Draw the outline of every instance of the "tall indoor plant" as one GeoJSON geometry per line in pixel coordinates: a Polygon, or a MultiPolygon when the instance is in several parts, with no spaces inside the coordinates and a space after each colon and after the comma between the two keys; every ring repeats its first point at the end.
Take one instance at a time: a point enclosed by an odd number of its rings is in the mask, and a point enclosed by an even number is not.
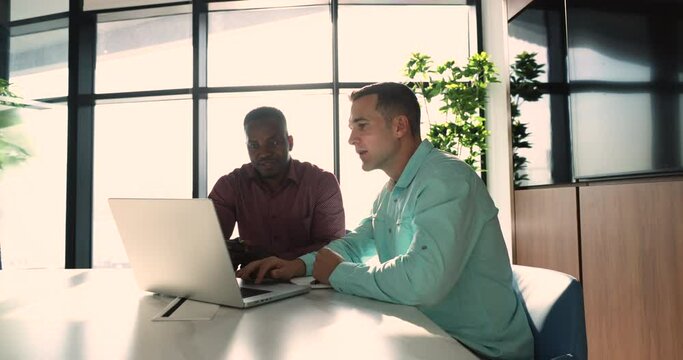
{"type": "Polygon", "coordinates": [[[471,56],[465,66],[459,67],[452,59],[435,67],[430,56],[414,52],[405,67],[405,74],[410,80],[407,84],[415,93],[422,96],[425,102],[430,102],[436,98],[442,103],[438,110],[445,115],[447,121],[439,123],[433,123],[428,119],[430,127],[427,137],[435,147],[458,156],[475,169],[479,170],[480,156],[486,148],[486,139],[490,132],[486,128],[486,119],[482,114],[486,104],[487,88],[491,82],[498,82],[496,70],[487,53],[481,52],[471,56]]]}
{"type": "Polygon", "coordinates": [[[511,67],[510,80],[511,102],[512,137],[513,157],[513,165],[514,183],[516,187],[520,187],[523,181],[528,180],[528,175],[523,171],[527,168],[528,159],[520,154],[519,150],[523,148],[531,148],[531,143],[526,139],[530,134],[528,131],[526,123],[521,122],[520,115],[520,107],[524,101],[534,102],[537,101],[542,97],[542,93],[540,89],[540,82],[536,79],[544,72],[542,64],[538,64],[535,58],[537,54],[535,53],[522,52],[515,57],[515,62],[511,67]]]}

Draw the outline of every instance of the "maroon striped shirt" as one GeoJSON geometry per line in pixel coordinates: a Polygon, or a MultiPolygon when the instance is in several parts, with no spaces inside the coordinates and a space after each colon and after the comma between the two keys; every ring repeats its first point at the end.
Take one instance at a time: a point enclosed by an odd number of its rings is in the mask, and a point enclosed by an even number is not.
{"type": "Polygon", "coordinates": [[[224,236],[227,240],[232,234],[236,221],[238,225],[240,237],[248,247],[286,259],[292,259],[309,252],[317,250],[331,241],[345,235],[345,218],[340,188],[336,176],[309,163],[291,160],[284,187],[272,194],[261,180],[251,164],[246,164],[218,180],[208,197],[213,200],[224,236]]]}

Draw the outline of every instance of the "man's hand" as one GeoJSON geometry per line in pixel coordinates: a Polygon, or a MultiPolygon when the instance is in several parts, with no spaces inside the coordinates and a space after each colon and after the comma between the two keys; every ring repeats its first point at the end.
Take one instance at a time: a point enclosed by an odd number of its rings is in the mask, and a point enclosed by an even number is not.
{"type": "Polygon", "coordinates": [[[260,284],[266,276],[274,279],[287,280],[297,276],[304,276],[306,272],[306,267],[303,261],[299,259],[291,260],[285,260],[272,256],[267,258],[251,262],[236,272],[237,276],[244,279],[254,279],[255,284],[260,284]]]}
{"type": "Polygon", "coordinates": [[[315,261],[313,267],[313,277],[320,283],[325,284],[329,284],[329,277],[339,264],[343,262],[343,259],[340,255],[326,247],[322,247],[317,253],[315,261]]]}

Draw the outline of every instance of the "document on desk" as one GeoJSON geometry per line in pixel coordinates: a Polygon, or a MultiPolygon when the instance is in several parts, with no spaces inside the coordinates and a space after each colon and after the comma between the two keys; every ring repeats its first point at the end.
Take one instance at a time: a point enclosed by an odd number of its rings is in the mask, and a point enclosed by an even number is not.
{"type": "Polygon", "coordinates": [[[217,312],[219,308],[219,305],[195,301],[184,298],[177,297],[168,304],[168,305],[152,318],[152,321],[181,321],[204,320],[211,320],[217,312]]]}
{"type": "Polygon", "coordinates": [[[291,279],[290,282],[291,282],[297,285],[309,286],[312,289],[331,289],[332,287],[331,285],[318,283],[313,277],[314,276],[308,276],[304,277],[296,277],[291,279]]]}

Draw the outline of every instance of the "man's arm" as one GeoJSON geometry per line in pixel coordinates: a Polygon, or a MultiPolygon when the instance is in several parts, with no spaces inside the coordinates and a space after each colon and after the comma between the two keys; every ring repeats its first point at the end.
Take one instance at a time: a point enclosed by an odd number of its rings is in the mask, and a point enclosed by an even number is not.
{"type": "MultiPolygon", "coordinates": [[[[260,283],[264,276],[268,275],[277,279],[288,280],[296,276],[312,275],[313,265],[316,260],[316,252],[311,252],[293,260],[286,260],[275,257],[271,257],[249,263],[236,273],[237,276],[243,278],[254,278],[256,283],[260,283]]],[[[363,220],[357,228],[343,238],[334,241],[329,245],[337,249],[335,253],[341,253],[347,261],[358,262],[362,262],[364,258],[370,257],[376,254],[376,249],[372,235],[372,218],[370,217],[363,220]]]]}
{"type": "Polygon", "coordinates": [[[236,220],[236,204],[234,188],[228,175],[221,177],[216,183],[208,197],[212,199],[222,231],[223,235],[226,240],[229,239],[233,232],[236,220]]]}
{"type": "MultiPolygon", "coordinates": [[[[346,261],[353,263],[361,263],[368,258],[376,255],[376,248],[373,236],[373,232],[372,217],[368,217],[361,221],[358,227],[342,238],[331,242],[326,246],[342,257],[346,261]]],[[[306,275],[311,276],[316,256],[316,252],[312,252],[299,257],[304,262],[306,269],[306,275]]]]}
{"type": "MultiPolygon", "coordinates": [[[[293,260],[286,260],[275,257],[271,257],[250,263],[237,272],[238,277],[248,278],[255,277],[257,283],[267,274],[274,278],[287,280],[294,276],[308,276],[312,275],[313,265],[316,260],[316,252],[312,251],[293,260]]],[[[356,262],[360,263],[372,256],[376,255],[376,248],[374,240],[372,217],[368,217],[361,221],[358,227],[342,238],[334,241],[327,246],[335,248],[335,254],[341,254],[346,261],[356,262]]],[[[377,207],[378,198],[375,202],[373,209],[377,207]]]]}
{"type": "MultiPolygon", "coordinates": [[[[413,230],[413,240],[407,252],[379,265],[371,266],[345,261],[336,266],[329,278],[332,286],[339,291],[390,302],[411,305],[428,305],[438,303],[452,288],[459,278],[476,242],[481,225],[492,219],[476,219],[474,214],[482,214],[476,211],[477,205],[467,182],[456,185],[433,179],[421,189],[412,222],[413,230]]],[[[329,248],[342,254],[333,243],[329,248]]]]}

